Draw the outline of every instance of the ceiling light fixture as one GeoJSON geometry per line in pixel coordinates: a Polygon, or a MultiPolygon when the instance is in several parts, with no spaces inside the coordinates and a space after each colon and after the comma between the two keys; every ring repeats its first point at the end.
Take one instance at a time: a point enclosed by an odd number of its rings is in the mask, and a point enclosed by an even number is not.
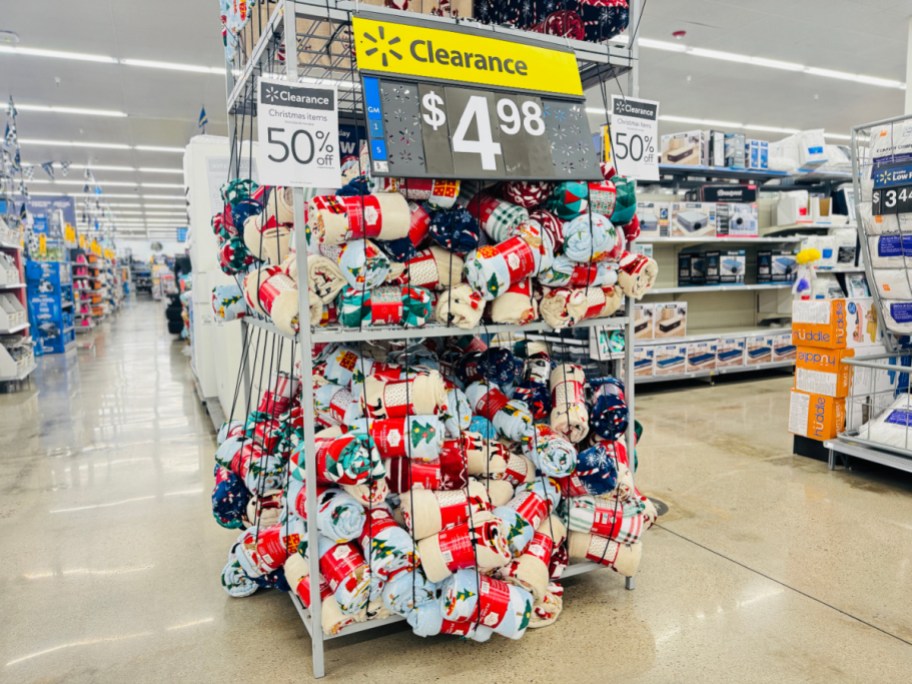
{"type": "Polygon", "coordinates": [[[16,103],[16,107],[19,111],[28,112],[40,112],[81,115],[116,118],[125,118],[128,116],[125,112],[113,110],[51,105],[42,105],[24,104],[16,103]]]}
{"type": "Polygon", "coordinates": [[[143,145],[138,145],[133,148],[138,151],[157,152],[180,153],[185,153],[185,148],[181,147],[155,146],[143,145]]]}
{"type": "Polygon", "coordinates": [[[145,182],[141,184],[143,188],[165,188],[180,189],[184,189],[184,184],[169,183],[145,182]]]}
{"type": "MultiPolygon", "coordinates": [[[[82,180],[67,180],[57,179],[51,180],[37,179],[29,182],[36,184],[52,184],[62,186],[74,186],[83,187],[88,184],[88,181],[82,180]]],[[[136,187],[139,183],[127,181],[99,181],[95,180],[94,185],[101,187],[136,187]]]]}
{"type": "Polygon", "coordinates": [[[198,65],[151,60],[126,58],[128,59],[121,59],[119,63],[128,66],[160,69],[167,70],[221,75],[225,76],[226,71],[224,67],[209,67],[198,65]]]}
{"type": "Polygon", "coordinates": [[[658,120],[664,121],[697,125],[713,126],[723,128],[743,128],[744,125],[740,123],[715,120],[698,118],[685,117],[669,115],[660,115],[658,120]]]}
{"type": "Polygon", "coordinates": [[[171,168],[149,167],[141,167],[137,170],[144,173],[157,174],[183,174],[184,170],[181,168],[171,168]]]}
{"type": "Polygon", "coordinates": [[[11,54],[25,56],[42,57],[81,61],[116,64],[117,60],[113,57],[104,55],[31,48],[15,46],[0,45],[0,54],[11,54]]]}
{"type": "Polygon", "coordinates": [[[86,142],[78,141],[61,141],[42,139],[20,138],[19,143],[25,145],[38,145],[68,147],[89,148],[93,148],[115,150],[128,150],[133,149],[129,145],[118,143],[86,142]]]}
{"type": "Polygon", "coordinates": [[[143,198],[146,199],[153,199],[172,200],[176,201],[184,198],[182,196],[172,195],[144,195],[143,198]]]}

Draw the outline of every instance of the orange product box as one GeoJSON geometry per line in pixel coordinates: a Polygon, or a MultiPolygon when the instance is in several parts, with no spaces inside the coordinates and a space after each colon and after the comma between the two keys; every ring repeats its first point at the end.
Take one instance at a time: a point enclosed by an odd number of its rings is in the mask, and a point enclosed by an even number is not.
{"type": "Polygon", "coordinates": [[[789,420],[789,433],[820,441],[831,439],[844,430],[846,417],[845,399],[815,394],[795,389],[791,390],[789,420]]]}
{"type": "Polygon", "coordinates": [[[795,388],[806,392],[833,397],[843,398],[848,395],[853,368],[842,361],[854,356],[856,351],[849,349],[831,350],[812,347],[797,347],[796,364],[795,388]]]}
{"type": "Polygon", "coordinates": [[[794,344],[799,347],[810,347],[830,349],[845,349],[847,341],[847,315],[845,298],[831,300],[801,300],[793,302],[792,323],[792,336],[794,344]]]}

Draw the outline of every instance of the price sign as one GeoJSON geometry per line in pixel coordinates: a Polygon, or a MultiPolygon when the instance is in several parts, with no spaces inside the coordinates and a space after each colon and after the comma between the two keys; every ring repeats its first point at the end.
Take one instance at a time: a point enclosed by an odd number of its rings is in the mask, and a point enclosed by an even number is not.
{"type": "Polygon", "coordinates": [[[884,215],[891,215],[908,213],[912,213],[912,185],[906,185],[908,186],[879,189],[874,189],[872,197],[872,211],[875,216],[884,215]]]}
{"type": "Polygon", "coordinates": [[[373,172],[377,175],[409,177],[497,179],[574,180],[594,180],[602,178],[583,102],[425,82],[411,82],[364,77],[364,88],[373,172]]]}
{"type": "Polygon", "coordinates": [[[338,101],[336,88],[327,86],[289,84],[277,79],[260,78],[258,86],[258,127],[259,141],[257,156],[260,183],[268,185],[339,188],[342,184],[339,149],[338,101]]]}
{"type": "Polygon", "coordinates": [[[659,106],[658,102],[612,95],[611,137],[611,145],[615,167],[620,175],[640,180],[659,180],[658,156],[657,152],[658,130],[657,122],[659,106]]]}

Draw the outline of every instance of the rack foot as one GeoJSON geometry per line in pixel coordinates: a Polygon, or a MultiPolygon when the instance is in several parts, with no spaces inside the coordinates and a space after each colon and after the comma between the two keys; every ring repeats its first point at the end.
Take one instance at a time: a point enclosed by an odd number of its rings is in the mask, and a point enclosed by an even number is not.
{"type": "Polygon", "coordinates": [[[635,590],[636,586],[636,577],[626,577],[625,580],[625,589],[629,591],[635,590]]]}

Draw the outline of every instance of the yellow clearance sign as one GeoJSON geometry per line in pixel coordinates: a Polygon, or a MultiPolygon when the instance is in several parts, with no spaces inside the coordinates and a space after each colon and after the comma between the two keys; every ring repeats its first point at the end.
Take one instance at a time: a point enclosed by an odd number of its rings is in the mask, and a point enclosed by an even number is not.
{"type": "Polygon", "coordinates": [[[451,31],[415,25],[355,17],[353,25],[358,66],[361,70],[479,84],[520,90],[535,91],[582,97],[583,90],[575,54],[569,52],[507,40],[485,37],[466,32],[451,31]]]}

